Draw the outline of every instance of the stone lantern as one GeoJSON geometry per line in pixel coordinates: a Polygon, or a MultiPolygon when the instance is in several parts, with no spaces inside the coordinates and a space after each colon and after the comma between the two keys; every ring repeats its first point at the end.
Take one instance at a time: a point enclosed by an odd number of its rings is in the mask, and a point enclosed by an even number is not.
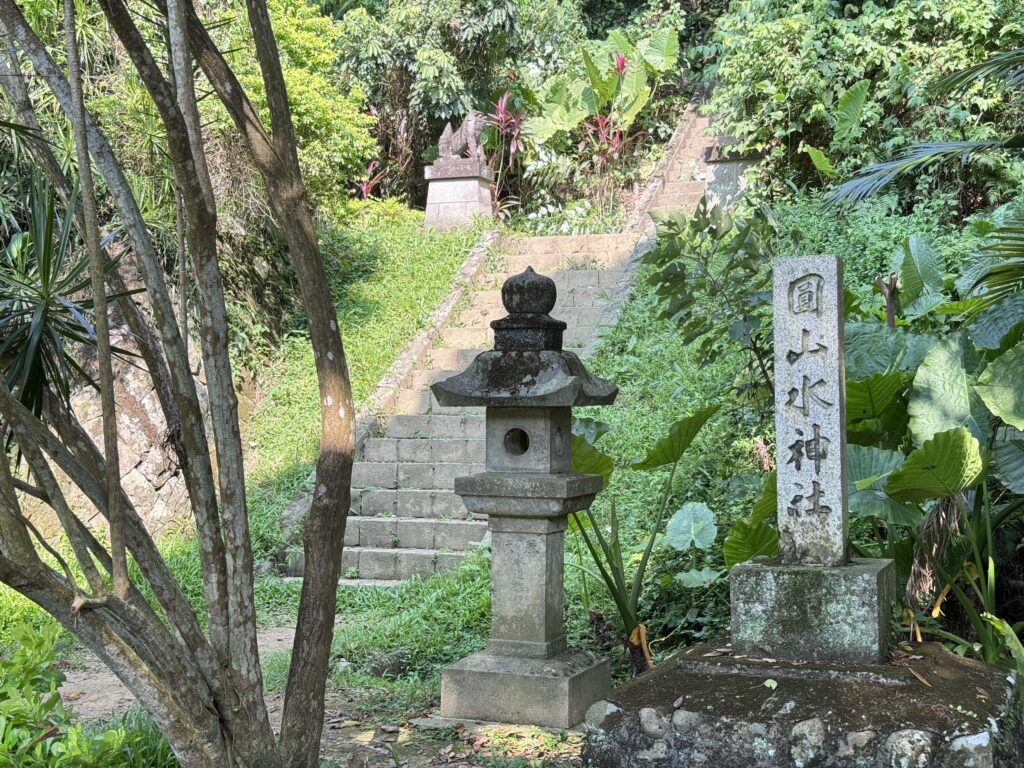
{"type": "Polygon", "coordinates": [[[554,281],[529,269],[506,280],[501,295],[508,316],[493,322],[495,349],[480,354],[464,372],[434,384],[432,390],[441,406],[486,406],[486,472],[455,479],[455,489],[470,512],[488,515],[492,555],[492,627],[487,647],[442,671],[441,716],[566,728],[581,722],[589,706],[609,693],[609,662],[567,647],[563,621],[564,540],[568,514],[588,508],[602,487],[602,477],[572,473],[571,408],[577,406],[612,404],[618,392],[614,384],[591,375],[574,353],[561,350],[566,323],[549,317],[557,299],[554,281]]]}

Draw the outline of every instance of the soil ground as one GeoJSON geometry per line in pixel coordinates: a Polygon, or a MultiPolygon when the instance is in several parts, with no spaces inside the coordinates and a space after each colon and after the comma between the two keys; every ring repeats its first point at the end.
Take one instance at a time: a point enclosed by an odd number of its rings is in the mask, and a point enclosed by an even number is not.
{"type": "MultiPolygon", "coordinates": [[[[348,702],[344,688],[328,688],[322,751],[323,765],[335,768],[420,768],[443,765],[459,768],[474,766],[490,766],[504,768],[565,768],[578,765],[583,733],[551,731],[537,728],[460,722],[451,727],[430,719],[431,712],[409,713],[408,717],[391,722],[373,722],[353,719],[347,714],[348,702]]],[[[66,681],[60,692],[80,720],[96,722],[108,721],[127,712],[135,702],[133,696],[108,669],[93,656],[83,652],[65,664],[66,681]]],[[[262,658],[291,647],[294,627],[276,627],[259,631],[258,639],[262,658]]],[[[272,723],[278,724],[282,715],[284,693],[274,692],[266,697],[272,723]]]]}

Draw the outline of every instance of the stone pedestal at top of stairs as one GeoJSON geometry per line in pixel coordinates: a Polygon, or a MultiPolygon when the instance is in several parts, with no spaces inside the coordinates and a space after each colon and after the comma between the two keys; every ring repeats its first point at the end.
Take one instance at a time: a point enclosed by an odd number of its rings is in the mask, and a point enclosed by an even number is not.
{"type": "Polygon", "coordinates": [[[907,665],[846,666],[718,656],[718,645],[696,646],[624,686],[589,709],[583,763],[590,768],[907,768],[1016,768],[1024,763],[1024,741],[1017,694],[1010,673],[947,652],[938,644],[917,645],[907,665]]]}

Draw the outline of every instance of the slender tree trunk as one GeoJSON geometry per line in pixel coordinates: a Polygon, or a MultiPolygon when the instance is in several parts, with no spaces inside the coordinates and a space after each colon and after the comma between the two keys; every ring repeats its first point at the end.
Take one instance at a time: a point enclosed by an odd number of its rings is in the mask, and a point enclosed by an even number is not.
{"type": "Polygon", "coordinates": [[[281,752],[288,768],[313,768],[317,765],[324,710],[324,698],[345,529],[351,498],[350,488],[355,436],[355,412],[344,350],[316,232],[299,165],[286,88],[266,3],[261,0],[245,1],[267,95],[273,133],[268,132],[194,10],[189,15],[189,36],[194,56],[242,135],[266,186],[272,210],[287,243],[308,318],[321,399],[321,444],[316,470],[316,487],[304,530],[305,569],[297,631],[287,687],[281,735],[281,752]]]}
{"type": "Polygon", "coordinates": [[[108,515],[112,562],[114,594],[120,599],[127,599],[129,584],[122,518],[118,502],[120,485],[118,436],[114,392],[114,383],[104,269],[104,259],[100,243],[96,197],[92,173],[82,89],[81,64],[78,50],[74,0],[64,0],[64,17],[72,108],[71,120],[74,134],[85,226],[84,237],[90,257],[90,278],[93,302],[102,420],[104,455],[111,470],[107,478],[108,515]]]}

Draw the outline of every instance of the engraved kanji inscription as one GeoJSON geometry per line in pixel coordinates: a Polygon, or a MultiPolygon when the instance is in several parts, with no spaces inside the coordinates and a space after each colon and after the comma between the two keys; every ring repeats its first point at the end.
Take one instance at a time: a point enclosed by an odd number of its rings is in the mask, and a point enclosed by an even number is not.
{"type": "MultiPolygon", "coordinates": [[[[824,498],[824,494],[818,481],[812,481],[812,490],[810,494],[795,494],[789,503],[787,510],[791,517],[800,517],[804,515],[817,515],[826,516],[832,513],[832,508],[822,503],[824,498]]],[[[803,485],[797,484],[797,487],[802,489],[803,485]]]]}
{"type": "Polygon", "coordinates": [[[828,408],[835,404],[827,399],[818,392],[823,389],[827,390],[828,384],[823,378],[812,382],[811,378],[804,374],[801,386],[791,388],[788,392],[786,405],[794,408],[799,411],[805,416],[809,415],[812,401],[820,406],[828,408]]]}
{"type": "Polygon", "coordinates": [[[811,436],[806,436],[803,429],[795,429],[795,433],[799,438],[787,447],[791,454],[786,464],[794,464],[798,471],[802,470],[805,461],[812,463],[816,474],[820,474],[822,462],[828,458],[828,448],[832,441],[820,434],[820,424],[813,424],[811,436]]]}
{"type": "Polygon", "coordinates": [[[804,357],[814,357],[823,355],[828,352],[828,348],[825,344],[817,343],[812,347],[810,339],[811,335],[809,330],[803,329],[801,335],[801,351],[791,350],[787,352],[786,358],[788,363],[794,364],[804,357]]]}
{"type": "Polygon", "coordinates": [[[811,312],[816,313],[820,312],[822,287],[824,283],[822,276],[817,274],[807,274],[793,281],[789,288],[789,304],[791,312],[798,314],[811,312]]]}

